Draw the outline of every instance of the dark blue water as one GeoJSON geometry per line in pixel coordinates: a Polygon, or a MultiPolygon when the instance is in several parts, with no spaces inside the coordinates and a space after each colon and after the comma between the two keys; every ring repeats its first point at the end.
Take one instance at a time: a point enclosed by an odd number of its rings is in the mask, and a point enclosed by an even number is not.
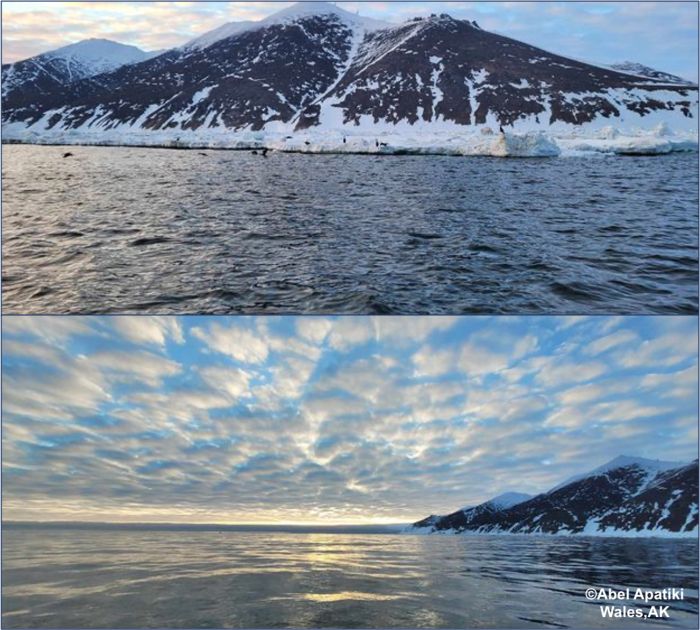
{"type": "Polygon", "coordinates": [[[698,154],[680,154],[658,157],[507,160],[485,158],[333,156],[272,154],[266,159],[245,153],[73,147],[74,158],[62,159],[62,147],[3,146],[3,313],[518,313],[697,313],[698,305],[698,154]]]}
{"type": "MultiPolygon", "coordinates": [[[[698,540],[609,539],[524,536],[435,536],[205,532],[48,531],[4,530],[2,540],[2,626],[8,628],[553,628],[698,627],[698,540]],[[585,599],[586,588],[645,589],[684,588],[684,601],[670,602],[669,618],[663,621],[603,619],[599,603],[585,599]]],[[[651,606],[638,601],[614,601],[648,613],[651,606]]]]}

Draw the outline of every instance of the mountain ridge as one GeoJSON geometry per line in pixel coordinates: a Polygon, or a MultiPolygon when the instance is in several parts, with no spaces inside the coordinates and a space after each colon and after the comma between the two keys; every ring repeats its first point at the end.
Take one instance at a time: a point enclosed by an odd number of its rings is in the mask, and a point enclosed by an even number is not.
{"type": "Polygon", "coordinates": [[[366,129],[372,131],[407,129],[459,130],[479,127],[548,128],[552,126],[579,127],[590,124],[637,123],[652,126],[668,120],[680,125],[697,125],[697,87],[680,86],[579,62],[481,29],[477,23],[441,14],[393,25],[362,18],[327,3],[299,3],[251,26],[223,30],[204,46],[189,45],[131,65],[25,97],[13,94],[3,98],[3,124],[40,134],[48,132],[167,132],[174,139],[183,134],[275,131],[291,133],[317,129],[366,129]]]}
{"type": "Polygon", "coordinates": [[[150,53],[134,46],[103,38],[90,38],[9,64],[2,64],[2,99],[11,97],[13,92],[23,90],[27,93],[25,98],[33,98],[47,91],[58,89],[71,83],[114,71],[123,66],[147,60],[162,53],[162,50],[150,53]]]}
{"type": "Polygon", "coordinates": [[[698,460],[689,463],[669,462],[621,456],[587,473],[575,477],[545,492],[503,509],[494,509],[490,501],[444,516],[432,515],[406,528],[405,533],[435,534],[439,533],[468,534],[518,534],[644,536],[698,536],[698,460]]]}

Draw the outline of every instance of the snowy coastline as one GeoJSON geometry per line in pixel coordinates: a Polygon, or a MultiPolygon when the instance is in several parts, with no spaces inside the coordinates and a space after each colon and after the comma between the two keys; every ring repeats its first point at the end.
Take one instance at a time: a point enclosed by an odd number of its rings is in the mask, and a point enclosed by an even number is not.
{"type": "Polygon", "coordinates": [[[601,531],[594,529],[598,522],[592,521],[585,531],[579,533],[563,530],[553,533],[540,531],[530,532],[514,532],[507,530],[474,531],[466,530],[461,531],[455,530],[441,530],[436,531],[429,528],[419,528],[410,526],[399,532],[403,535],[428,536],[446,536],[450,535],[467,536],[498,536],[543,537],[549,538],[556,537],[591,538],[655,538],[693,540],[698,540],[698,527],[690,531],[674,532],[660,528],[656,529],[632,530],[610,529],[601,531]]]}
{"type": "Polygon", "coordinates": [[[34,130],[23,125],[10,124],[3,127],[2,142],[8,144],[111,146],[188,149],[243,150],[267,149],[287,153],[327,154],[411,155],[518,157],[522,158],[591,155],[661,155],[676,152],[698,152],[698,133],[693,130],[674,132],[662,123],[653,130],[633,129],[622,131],[612,127],[547,131],[500,132],[489,127],[463,130],[422,130],[393,132],[385,127],[373,134],[367,129],[310,130],[305,132],[267,131],[150,131],[141,129],[87,130],[34,130]]]}

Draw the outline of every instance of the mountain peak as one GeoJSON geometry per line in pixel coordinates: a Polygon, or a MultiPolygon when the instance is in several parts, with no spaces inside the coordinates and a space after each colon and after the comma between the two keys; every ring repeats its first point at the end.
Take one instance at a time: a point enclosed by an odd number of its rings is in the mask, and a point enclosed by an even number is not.
{"type": "Polygon", "coordinates": [[[183,50],[192,50],[206,48],[221,40],[241,34],[245,32],[277,25],[291,23],[314,16],[334,15],[358,28],[359,30],[372,31],[390,27],[391,24],[369,18],[365,18],[347,11],[329,2],[299,2],[274,13],[259,21],[237,21],[229,22],[192,40],[183,46],[183,50]]]}
{"type": "Polygon", "coordinates": [[[592,472],[583,475],[559,492],[549,492],[522,501],[513,493],[508,493],[474,508],[453,513],[443,517],[431,517],[415,523],[406,533],[491,533],[641,536],[677,536],[697,539],[698,517],[697,507],[698,503],[697,462],[682,464],[628,456],[619,456],[592,472]],[[497,501],[504,501],[506,505],[498,506],[497,501]]]}
{"type": "Polygon", "coordinates": [[[524,502],[532,498],[532,495],[514,492],[507,492],[496,497],[487,502],[489,504],[500,509],[507,509],[524,502]]]}
{"type": "Polygon", "coordinates": [[[620,455],[601,467],[592,472],[600,472],[633,465],[658,470],[665,470],[679,467],[685,464],[682,462],[675,462],[651,459],[625,455],[620,455]]]}
{"type": "Polygon", "coordinates": [[[142,61],[148,57],[148,53],[135,46],[120,43],[113,40],[102,38],[89,38],[40,55],[52,58],[67,58],[71,57],[91,61],[96,60],[117,66],[126,63],[131,63],[142,61]]]}
{"type": "Polygon", "coordinates": [[[610,66],[613,70],[642,78],[649,78],[673,84],[693,86],[697,84],[676,75],[654,69],[641,63],[626,61],[625,62],[617,63],[610,66]]]}
{"type": "Polygon", "coordinates": [[[336,6],[336,4],[329,2],[302,1],[296,3],[290,7],[293,10],[316,13],[323,12],[345,11],[336,6]]]}
{"type": "Polygon", "coordinates": [[[570,484],[585,478],[598,476],[610,471],[631,466],[636,466],[644,470],[648,473],[656,473],[681,467],[687,464],[686,462],[655,460],[632,456],[620,455],[603,465],[598,467],[587,473],[574,476],[559,484],[549,491],[550,494],[570,484]]]}
{"type": "Polygon", "coordinates": [[[336,15],[345,21],[360,25],[367,30],[375,30],[391,26],[390,24],[377,20],[360,16],[359,12],[355,14],[345,10],[330,2],[310,2],[306,1],[297,3],[273,14],[259,23],[262,27],[283,22],[293,21],[305,17],[321,15],[336,15]]]}

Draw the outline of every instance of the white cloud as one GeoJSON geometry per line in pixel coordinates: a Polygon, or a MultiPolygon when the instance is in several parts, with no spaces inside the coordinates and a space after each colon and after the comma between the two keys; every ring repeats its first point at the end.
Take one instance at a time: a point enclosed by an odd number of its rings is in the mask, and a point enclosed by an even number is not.
{"type": "Polygon", "coordinates": [[[315,363],[300,357],[288,357],[278,365],[271,369],[274,390],[279,397],[285,399],[295,399],[300,397],[304,392],[311,376],[315,368],[315,363]]]}
{"type": "Polygon", "coordinates": [[[697,357],[698,339],[698,330],[695,326],[692,330],[680,332],[671,332],[655,338],[643,341],[637,348],[622,352],[619,356],[619,364],[626,368],[649,367],[667,367],[675,365],[693,357],[697,357]]]}
{"type": "Polygon", "coordinates": [[[605,363],[597,361],[585,362],[575,362],[571,360],[566,360],[554,359],[552,360],[547,360],[542,366],[535,378],[538,382],[547,387],[557,387],[571,383],[580,383],[593,380],[601,376],[607,372],[608,368],[605,363]]]}
{"type": "Polygon", "coordinates": [[[507,368],[510,362],[509,357],[505,354],[494,352],[485,348],[477,346],[471,343],[466,343],[462,347],[457,363],[458,367],[470,377],[479,376],[492,373],[499,372],[507,368]]]}
{"type": "MultiPolygon", "coordinates": [[[[628,370],[617,365],[627,348],[619,343],[592,359],[582,351],[605,335],[598,320],[561,332],[552,318],[525,319],[503,328],[498,320],[466,319],[417,325],[407,318],[379,331],[374,319],[317,320],[308,326],[279,319],[211,319],[176,347],[165,330],[129,328],[120,338],[103,318],[88,321],[89,336],[74,344],[71,335],[54,335],[51,341],[17,326],[5,337],[3,351],[3,465],[12,468],[2,501],[17,515],[20,502],[36,514],[87,514],[108,520],[137,519],[291,521],[333,517],[341,521],[380,518],[402,521],[460,507],[507,490],[541,492],[571,474],[590,469],[619,454],[685,458],[697,445],[697,362],[667,366],[663,347],[676,354],[681,344],[667,339],[648,350],[649,365],[628,370]],[[353,342],[333,348],[330,336],[346,329],[353,342]]],[[[682,326],[674,321],[658,324],[628,318],[619,323],[656,343],[670,333],[687,334],[694,317],[682,326]]]]}
{"type": "Polygon", "coordinates": [[[667,413],[670,409],[648,405],[642,405],[638,402],[634,400],[623,400],[612,402],[600,403],[593,408],[594,415],[604,422],[618,422],[650,417],[657,416],[667,413]]]}
{"type": "Polygon", "coordinates": [[[223,326],[217,323],[213,323],[207,328],[193,328],[191,332],[197,338],[204,342],[210,349],[229,356],[244,363],[261,364],[265,362],[268,356],[269,348],[268,341],[251,330],[235,324],[228,327],[223,326]]]}
{"type": "Polygon", "coordinates": [[[329,342],[331,347],[337,350],[344,351],[354,346],[362,345],[374,339],[375,332],[373,323],[371,319],[366,317],[342,317],[334,322],[333,327],[329,334],[329,342]]]}
{"type": "Polygon", "coordinates": [[[433,316],[431,317],[374,317],[372,321],[376,329],[376,336],[378,340],[388,339],[422,341],[435,332],[450,330],[460,319],[456,317],[446,316],[433,316]]]}
{"type": "Polygon", "coordinates": [[[184,339],[180,319],[176,317],[150,316],[117,316],[109,319],[115,331],[131,342],[138,344],[143,343],[164,346],[167,340],[171,339],[178,344],[184,343],[184,339]]]}
{"type": "MultiPolygon", "coordinates": [[[[161,385],[163,378],[177,375],[182,371],[182,367],[176,362],[144,350],[133,351],[113,350],[95,352],[82,360],[91,368],[99,368],[106,371],[119,374],[120,380],[138,381],[150,387],[157,387],[161,385]]],[[[111,378],[117,378],[113,373],[111,378]]]]}
{"type": "Polygon", "coordinates": [[[691,398],[697,394],[698,384],[698,364],[686,369],[675,372],[667,373],[651,373],[644,376],[641,382],[641,387],[653,389],[659,388],[661,397],[668,397],[691,398]]]}
{"type": "Polygon", "coordinates": [[[558,318],[560,323],[559,330],[565,330],[571,327],[581,323],[589,319],[589,316],[564,316],[558,318]]]}
{"type": "Polygon", "coordinates": [[[246,398],[250,398],[250,382],[254,375],[252,372],[243,370],[238,368],[233,368],[217,366],[210,366],[201,369],[199,372],[203,382],[215,389],[220,390],[230,395],[233,399],[246,398]]]}
{"type": "Polygon", "coordinates": [[[296,329],[299,336],[311,343],[317,344],[322,344],[325,340],[333,326],[333,322],[329,319],[320,317],[304,317],[296,319],[296,329]]]}
{"type": "Polygon", "coordinates": [[[75,316],[14,316],[2,318],[3,334],[30,335],[54,343],[63,343],[73,336],[95,334],[91,324],[95,320],[87,317],[75,316]]]}
{"type": "Polygon", "coordinates": [[[564,405],[576,405],[593,401],[599,399],[606,393],[605,388],[599,384],[588,384],[567,389],[557,394],[558,400],[564,405]]]}
{"type": "Polygon", "coordinates": [[[453,370],[456,358],[456,352],[451,348],[439,350],[434,349],[429,346],[425,346],[413,355],[412,360],[416,371],[416,375],[420,377],[433,377],[445,374],[453,370]]]}
{"type": "Polygon", "coordinates": [[[623,329],[595,340],[585,346],[583,352],[589,355],[598,355],[621,345],[640,340],[638,335],[632,331],[623,329]]]}

